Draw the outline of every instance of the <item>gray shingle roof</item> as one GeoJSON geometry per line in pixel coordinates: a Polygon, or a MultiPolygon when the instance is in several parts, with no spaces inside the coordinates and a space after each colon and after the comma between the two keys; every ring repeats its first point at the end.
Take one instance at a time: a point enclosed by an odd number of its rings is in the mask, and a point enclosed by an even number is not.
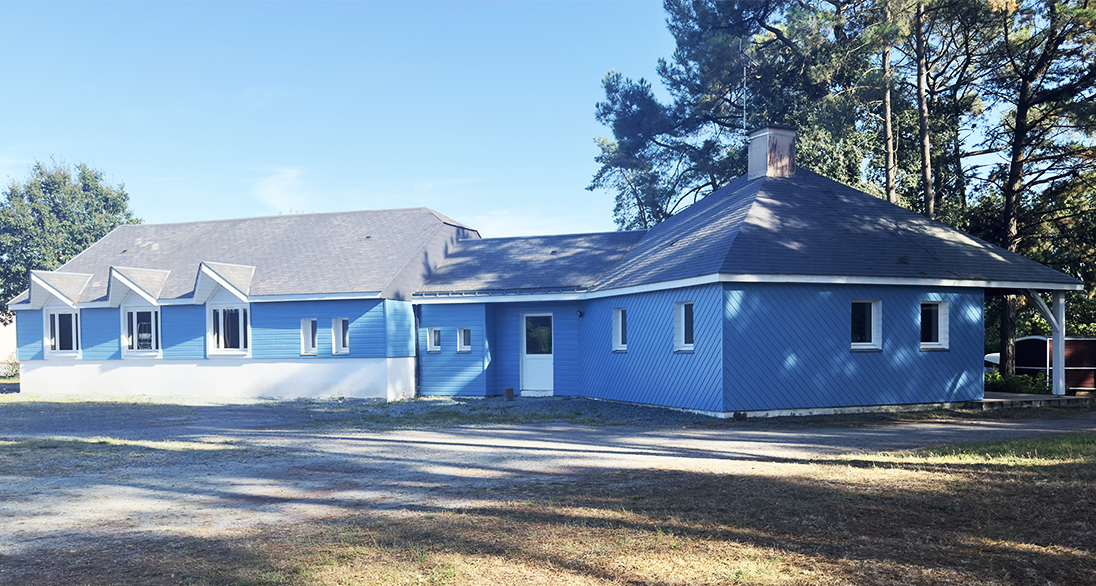
{"type": "Polygon", "coordinates": [[[373,293],[385,291],[394,278],[409,267],[428,262],[422,252],[442,240],[478,237],[477,233],[426,208],[404,209],[292,215],[171,224],[122,225],[57,270],[64,273],[85,273],[94,275],[81,295],[80,302],[100,301],[106,298],[110,266],[171,271],[163,283],[159,299],[190,297],[202,261],[246,292],[249,281],[252,296],[373,293]],[[248,269],[223,265],[254,267],[253,277],[248,269]]]}
{"type": "Polygon", "coordinates": [[[917,214],[804,169],[798,169],[792,178],[763,177],[749,182],[743,176],[651,230],[593,288],[599,290],[642,285],[713,274],[842,276],[961,280],[1079,285],[1076,279],[917,214]]]}
{"type": "Polygon", "coordinates": [[[462,292],[581,291],[587,289],[643,235],[643,231],[621,232],[465,240],[449,253],[446,260],[420,289],[419,295],[448,294],[462,292]]]}

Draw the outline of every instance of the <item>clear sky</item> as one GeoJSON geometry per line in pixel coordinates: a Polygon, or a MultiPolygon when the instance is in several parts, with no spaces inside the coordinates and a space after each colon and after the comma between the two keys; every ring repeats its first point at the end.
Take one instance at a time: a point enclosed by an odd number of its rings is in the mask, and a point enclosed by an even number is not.
{"type": "Polygon", "coordinates": [[[594,136],[611,134],[594,120],[594,104],[603,97],[600,80],[611,69],[654,80],[657,58],[671,56],[673,45],[659,1],[586,2],[86,3],[0,3],[4,88],[0,95],[0,171],[5,183],[26,178],[34,161],[85,162],[105,172],[110,183],[124,183],[134,212],[146,222],[160,223],[295,213],[426,206],[480,230],[483,237],[613,230],[611,193],[585,191],[596,168],[594,136]]]}

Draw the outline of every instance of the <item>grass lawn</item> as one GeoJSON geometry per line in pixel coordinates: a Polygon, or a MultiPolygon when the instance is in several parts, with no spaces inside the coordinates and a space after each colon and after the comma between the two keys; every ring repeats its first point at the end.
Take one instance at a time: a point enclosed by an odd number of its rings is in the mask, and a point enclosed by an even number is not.
{"type": "Polygon", "coordinates": [[[1096,434],[801,461],[748,462],[735,474],[648,470],[620,472],[547,485],[528,486],[511,493],[485,493],[468,508],[371,511],[293,526],[268,527],[230,538],[200,539],[167,535],[90,543],[58,557],[55,570],[75,584],[238,584],[242,585],[455,584],[996,584],[1067,585],[1096,584],[1096,434]]]}

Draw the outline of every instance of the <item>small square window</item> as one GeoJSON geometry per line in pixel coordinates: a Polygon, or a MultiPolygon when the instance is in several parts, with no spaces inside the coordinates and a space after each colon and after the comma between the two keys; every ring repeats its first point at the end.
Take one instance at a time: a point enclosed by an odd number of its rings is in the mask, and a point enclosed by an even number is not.
{"type": "Polygon", "coordinates": [[[467,353],[471,352],[472,338],[471,328],[459,328],[457,338],[457,351],[461,353],[467,353]]]}
{"type": "Polygon", "coordinates": [[[350,354],[349,344],[350,340],[349,318],[336,318],[332,320],[332,331],[333,341],[332,352],[339,355],[350,354]]]}
{"type": "Polygon", "coordinates": [[[680,352],[691,352],[694,348],[694,301],[676,302],[674,308],[674,350],[680,352]]]}
{"type": "Polygon", "coordinates": [[[612,315],[612,351],[623,352],[627,351],[627,308],[614,308],[612,315]]]}
{"type": "Polygon", "coordinates": [[[442,340],[440,328],[429,328],[427,331],[427,351],[433,353],[441,351],[442,340]]]}
{"type": "Polygon", "coordinates": [[[881,350],[882,333],[881,328],[881,300],[857,300],[851,302],[851,349],[861,351],[874,351],[881,350]]]}
{"type": "Polygon", "coordinates": [[[318,319],[301,319],[301,355],[316,355],[318,346],[318,319]]]}
{"type": "Polygon", "coordinates": [[[920,327],[921,331],[920,340],[922,350],[945,350],[949,348],[948,331],[948,302],[921,302],[921,320],[920,327]]]}

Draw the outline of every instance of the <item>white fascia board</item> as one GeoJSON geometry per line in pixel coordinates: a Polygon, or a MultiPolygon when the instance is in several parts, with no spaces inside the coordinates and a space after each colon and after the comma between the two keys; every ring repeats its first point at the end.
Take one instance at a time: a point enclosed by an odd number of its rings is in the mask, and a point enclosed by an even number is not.
{"type": "Polygon", "coordinates": [[[927,279],[896,277],[873,277],[818,275],[716,274],[696,277],[666,281],[636,286],[577,293],[544,294],[468,295],[413,297],[412,302],[419,305],[473,303],[570,301],[594,299],[720,283],[762,283],[848,285],[908,286],[966,288],[990,288],[1077,291],[1085,290],[1082,283],[1075,284],[947,279],[927,279]]]}
{"type": "Polygon", "coordinates": [[[1072,284],[1037,282],[942,279],[891,277],[836,276],[828,275],[742,275],[720,274],[720,282],[794,283],[811,284],[883,285],[892,286],[918,286],[972,288],[991,288],[1078,291],[1084,290],[1083,283],[1072,284]]]}
{"type": "Polygon", "coordinates": [[[543,294],[499,294],[463,295],[420,297],[413,297],[411,302],[416,305],[441,304],[467,304],[490,303],[525,302],[579,301],[588,298],[586,293],[563,293],[557,294],[545,293],[543,294]]]}
{"type": "MultiPolygon", "coordinates": [[[[109,280],[111,287],[115,281],[119,282],[153,306],[159,305],[158,300],[150,295],[141,288],[115,270],[111,267],[109,280]]],[[[111,290],[108,294],[108,301],[117,303],[116,307],[121,305],[124,295],[115,300],[109,293],[114,293],[111,290]]]]}
{"type": "Polygon", "coordinates": [[[338,293],[320,294],[293,294],[279,295],[249,296],[248,301],[253,303],[272,302],[299,301],[349,300],[360,299],[377,299],[380,295],[381,291],[374,291],[372,292],[338,293]]]}
{"type": "Polygon", "coordinates": [[[7,307],[9,311],[18,311],[31,310],[35,309],[30,303],[26,302],[21,302],[17,304],[13,304],[12,302],[8,302],[7,307]]]}

